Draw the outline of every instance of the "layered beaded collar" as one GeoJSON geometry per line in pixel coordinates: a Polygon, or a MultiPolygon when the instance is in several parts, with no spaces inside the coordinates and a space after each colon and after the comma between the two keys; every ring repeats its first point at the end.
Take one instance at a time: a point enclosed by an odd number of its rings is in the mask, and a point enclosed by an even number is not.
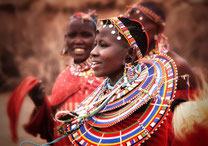
{"type": "Polygon", "coordinates": [[[141,144],[151,136],[164,121],[170,109],[170,105],[174,97],[175,92],[177,83],[177,69],[174,62],[171,58],[166,55],[159,55],[147,60],[143,60],[138,64],[141,68],[141,73],[139,74],[135,73],[135,78],[131,84],[126,86],[122,78],[120,80],[108,93],[103,94],[103,89],[107,88],[108,78],[87,98],[83,101],[75,112],[79,115],[72,119],[71,119],[66,123],[67,127],[65,130],[69,135],[69,139],[76,145],[84,145],[88,144],[93,145],[119,145],[121,144],[126,145],[141,144]],[[149,105],[141,117],[132,125],[122,130],[106,133],[99,129],[110,127],[126,119],[137,110],[145,104],[149,105]]]}

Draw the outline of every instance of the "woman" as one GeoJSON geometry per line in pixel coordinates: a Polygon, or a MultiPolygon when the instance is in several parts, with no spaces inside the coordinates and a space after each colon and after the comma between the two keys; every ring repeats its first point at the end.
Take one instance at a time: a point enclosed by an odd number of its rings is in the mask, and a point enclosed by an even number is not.
{"type": "Polygon", "coordinates": [[[197,88],[197,82],[196,75],[195,75],[187,61],[173,51],[169,50],[169,46],[167,38],[163,33],[164,33],[165,23],[166,18],[163,5],[161,3],[151,2],[141,2],[143,3],[139,3],[136,5],[131,6],[126,13],[127,13],[128,17],[138,20],[144,25],[146,31],[147,31],[149,38],[149,42],[150,44],[148,52],[146,56],[147,57],[151,55],[164,53],[171,57],[175,62],[177,66],[179,75],[183,75],[187,74],[186,79],[182,78],[178,80],[177,93],[176,97],[177,96],[180,98],[190,98],[186,96],[188,96],[192,96],[195,91],[197,88]],[[189,86],[190,90],[188,95],[187,94],[187,86],[189,86]],[[189,80],[189,83],[187,83],[187,80],[189,80]]]}
{"type": "MultiPolygon", "coordinates": [[[[9,102],[8,107],[8,112],[11,122],[11,129],[13,126],[13,140],[17,140],[16,129],[16,124],[12,121],[16,121],[18,117],[18,113],[15,109],[21,107],[21,103],[14,105],[13,103],[22,99],[26,94],[28,92],[36,107],[30,119],[29,123],[25,126],[25,130],[29,133],[35,136],[39,133],[41,137],[50,141],[57,138],[61,135],[57,132],[57,127],[60,123],[58,121],[54,121],[54,115],[57,111],[62,110],[74,110],[79,103],[93,91],[100,84],[101,80],[97,78],[95,78],[91,69],[91,62],[89,58],[91,50],[94,46],[94,42],[96,31],[96,15],[94,11],[89,11],[88,13],[84,13],[80,12],[74,14],[70,19],[68,26],[67,34],[65,36],[65,40],[66,46],[62,52],[62,55],[70,55],[73,59],[73,63],[68,66],[57,78],[53,87],[51,96],[49,100],[45,95],[42,85],[37,79],[33,77],[29,77],[25,79],[22,84],[14,92],[9,102]],[[16,115],[13,114],[17,112],[16,115]]],[[[66,139],[54,144],[57,145],[61,145],[70,144],[70,142],[66,139]]]]}
{"type": "Polygon", "coordinates": [[[135,20],[122,17],[114,17],[102,21],[103,23],[99,29],[95,40],[96,45],[91,53],[93,65],[92,66],[96,77],[106,77],[105,81],[87,98],[82,102],[78,108],[74,111],[76,113],[69,112],[65,115],[61,112],[56,113],[56,118],[69,115],[68,118],[60,127],[60,132],[68,134],[71,141],[74,145],[138,145],[142,143],[145,145],[167,145],[168,141],[168,123],[165,119],[168,114],[170,104],[174,96],[177,79],[177,72],[173,60],[166,55],[158,55],[148,59],[142,59],[148,50],[148,37],[141,24],[135,20]]]}

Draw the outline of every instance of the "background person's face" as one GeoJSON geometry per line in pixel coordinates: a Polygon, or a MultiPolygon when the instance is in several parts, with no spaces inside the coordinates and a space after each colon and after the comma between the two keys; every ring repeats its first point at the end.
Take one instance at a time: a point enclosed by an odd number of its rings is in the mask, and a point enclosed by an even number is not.
{"type": "Polygon", "coordinates": [[[83,21],[78,19],[74,19],[69,22],[68,30],[66,36],[66,41],[67,51],[72,58],[74,58],[74,61],[78,63],[83,61],[87,59],[90,55],[90,53],[94,46],[95,32],[95,27],[93,23],[91,22],[83,21]]]}
{"type": "Polygon", "coordinates": [[[102,28],[100,29],[98,34],[97,35],[95,41],[96,46],[95,47],[92,51],[91,53],[93,65],[92,64],[92,68],[94,71],[95,76],[100,77],[108,77],[119,76],[123,74],[124,65],[126,56],[127,56],[128,52],[129,45],[128,45],[126,40],[122,37],[122,39],[121,40],[117,40],[118,33],[114,34],[111,34],[111,31],[116,28],[110,28],[107,26],[106,28],[102,28]]]}

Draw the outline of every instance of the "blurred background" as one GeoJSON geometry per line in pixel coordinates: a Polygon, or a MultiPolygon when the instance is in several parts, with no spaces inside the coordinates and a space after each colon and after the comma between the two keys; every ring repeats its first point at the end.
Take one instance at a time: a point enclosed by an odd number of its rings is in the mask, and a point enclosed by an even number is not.
{"type": "MultiPolygon", "coordinates": [[[[11,143],[7,116],[6,113],[6,105],[11,91],[27,76],[32,75],[42,80],[48,94],[50,94],[51,88],[57,76],[66,66],[66,61],[59,55],[64,45],[64,36],[67,23],[72,13],[78,11],[85,11],[88,9],[96,9],[99,18],[117,16],[124,12],[127,5],[133,4],[138,2],[141,0],[0,0],[0,110],[2,117],[0,121],[0,145],[2,146],[19,145],[11,143]]],[[[164,4],[167,16],[165,33],[169,40],[170,45],[170,49],[175,51],[187,60],[197,73],[199,69],[203,70],[206,77],[208,72],[208,27],[208,0],[153,0],[164,4]]],[[[26,99],[23,106],[19,124],[19,141],[28,140],[43,144],[46,141],[43,141],[38,138],[34,138],[23,131],[22,125],[27,122],[32,111],[33,105],[31,99],[26,99]]],[[[146,2],[150,0],[142,0],[146,2]]]]}

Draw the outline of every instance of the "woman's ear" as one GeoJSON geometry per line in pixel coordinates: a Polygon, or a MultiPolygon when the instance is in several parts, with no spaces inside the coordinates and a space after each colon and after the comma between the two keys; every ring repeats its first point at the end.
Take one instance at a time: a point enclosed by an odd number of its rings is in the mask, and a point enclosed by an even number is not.
{"type": "Polygon", "coordinates": [[[128,49],[128,53],[125,60],[126,63],[133,63],[136,59],[137,55],[136,57],[136,50],[131,47],[128,49]]]}

